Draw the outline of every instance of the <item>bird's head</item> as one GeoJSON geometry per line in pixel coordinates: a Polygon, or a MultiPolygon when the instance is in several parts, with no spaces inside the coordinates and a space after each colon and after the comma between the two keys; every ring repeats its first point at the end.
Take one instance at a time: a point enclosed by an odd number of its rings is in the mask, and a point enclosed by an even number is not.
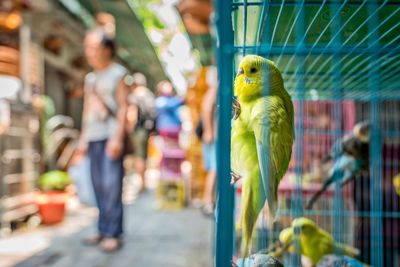
{"type": "Polygon", "coordinates": [[[247,55],[241,60],[235,80],[234,90],[235,95],[238,96],[240,102],[259,97],[263,95],[268,95],[279,94],[278,90],[283,90],[283,80],[279,71],[273,62],[260,56],[254,55],[247,55]]]}
{"type": "Polygon", "coordinates": [[[357,139],[364,143],[369,143],[370,135],[370,125],[369,121],[363,121],[358,123],[354,126],[353,131],[354,137],[355,135],[357,139]]]}
{"type": "Polygon", "coordinates": [[[271,254],[279,257],[286,251],[293,253],[295,252],[294,238],[294,230],[291,226],[282,230],[279,235],[279,241],[276,249],[271,254]]]}
{"type": "Polygon", "coordinates": [[[279,235],[279,241],[282,243],[286,244],[291,242],[292,240],[293,233],[293,229],[290,227],[289,227],[282,230],[279,235]]]}
{"type": "Polygon", "coordinates": [[[292,223],[292,228],[294,229],[298,229],[300,235],[301,234],[303,236],[312,236],[315,232],[318,229],[316,225],[313,221],[309,219],[304,217],[299,217],[301,218],[296,218],[292,223]]]}

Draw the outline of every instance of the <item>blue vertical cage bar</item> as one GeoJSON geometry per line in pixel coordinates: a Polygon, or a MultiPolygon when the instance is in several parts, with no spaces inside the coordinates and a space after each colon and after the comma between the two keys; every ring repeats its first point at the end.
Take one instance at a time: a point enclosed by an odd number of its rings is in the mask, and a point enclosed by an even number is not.
{"type": "Polygon", "coordinates": [[[215,267],[223,267],[231,265],[234,243],[233,235],[234,231],[234,219],[233,215],[234,203],[234,195],[233,188],[230,184],[230,142],[232,87],[233,53],[232,45],[233,43],[233,37],[231,13],[231,1],[225,0],[215,0],[216,14],[216,24],[218,33],[217,46],[217,61],[219,80],[219,84],[217,104],[218,118],[217,147],[217,193],[216,238],[215,267]]]}
{"type": "MultiPolygon", "coordinates": [[[[305,86],[304,75],[305,71],[304,56],[302,55],[298,57],[296,73],[298,73],[299,77],[295,91],[295,98],[299,100],[297,114],[295,114],[296,131],[296,138],[302,140],[304,135],[304,121],[303,123],[304,112],[305,86]]],[[[292,215],[295,217],[299,217],[303,215],[302,200],[302,194],[301,189],[302,183],[301,176],[304,172],[302,164],[303,150],[299,148],[296,152],[295,158],[297,163],[295,169],[296,180],[295,182],[296,186],[293,199],[292,200],[293,206],[292,215]]],[[[297,18],[298,22],[295,26],[297,48],[300,52],[304,46],[303,34],[304,36],[304,0],[296,0],[298,4],[294,7],[299,16],[297,18]]]]}
{"type": "MultiPolygon", "coordinates": [[[[304,103],[305,95],[305,82],[304,78],[305,68],[304,54],[297,57],[297,66],[296,73],[300,74],[295,91],[295,97],[298,101],[298,107],[297,114],[295,114],[295,135],[299,140],[303,140],[304,136],[304,111],[305,107],[304,103]]],[[[295,190],[292,197],[291,215],[295,218],[303,216],[303,210],[302,179],[302,175],[304,172],[302,161],[304,151],[301,146],[297,146],[295,157],[296,161],[294,174],[295,173],[296,178],[295,183],[295,190]]],[[[304,0],[296,0],[296,6],[294,7],[297,12],[297,22],[294,26],[296,35],[295,41],[297,45],[296,48],[300,51],[304,49],[304,39],[303,39],[305,28],[305,11],[304,0]]],[[[290,263],[294,266],[301,266],[301,256],[297,254],[291,259],[290,263]]],[[[299,238],[294,238],[295,242],[295,246],[297,250],[300,250],[300,242],[299,238]]],[[[295,236],[298,236],[298,231],[295,231],[295,236]]],[[[287,43],[288,38],[287,36],[285,43],[287,43]]]]}
{"type": "MultiPolygon", "coordinates": [[[[333,115],[334,121],[341,121],[342,115],[342,109],[341,100],[343,97],[341,88],[342,86],[340,68],[341,70],[340,56],[334,51],[333,56],[332,68],[333,81],[334,117],[333,115]]],[[[333,216],[335,216],[337,222],[333,226],[333,236],[338,242],[343,242],[343,212],[344,208],[341,191],[341,187],[338,182],[335,186],[334,202],[333,207],[333,216]]],[[[333,30],[331,36],[332,34],[332,44],[334,48],[341,47],[341,38],[339,34],[342,23],[340,16],[335,16],[332,25],[333,30]]],[[[334,137],[335,137],[335,140],[339,140],[342,136],[341,125],[336,125],[334,137]]],[[[337,0],[331,4],[330,9],[333,14],[339,9],[339,1],[337,0]]]]}
{"type": "MultiPolygon", "coordinates": [[[[379,73],[380,69],[379,64],[379,55],[375,52],[370,55],[368,84],[369,84],[371,106],[370,110],[371,126],[372,131],[371,134],[370,159],[370,199],[371,221],[371,264],[374,266],[383,266],[383,248],[382,235],[383,231],[382,222],[382,191],[382,182],[383,178],[382,169],[382,151],[380,113],[380,98],[379,94],[380,90],[379,77],[379,73]]],[[[379,39],[379,36],[376,31],[373,31],[378,23],[378,15],[376,11],[379,7],[376,0],[369,0],[370,2],[368,8],[369,19],[368,28],[370,33],[368,43],[373,51],[379,47],[379,43],[374,42],[379,39]]]]}

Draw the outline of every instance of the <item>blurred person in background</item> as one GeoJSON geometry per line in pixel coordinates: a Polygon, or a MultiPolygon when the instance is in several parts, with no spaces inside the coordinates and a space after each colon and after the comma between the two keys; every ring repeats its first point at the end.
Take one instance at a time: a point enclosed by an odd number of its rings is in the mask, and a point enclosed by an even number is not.
{"type": "Polygon", "coordinates": [[[181,129],[181,119],[179,113],[180,108],[184,103],[183,99],[177,97],[172,84],[168,81],[165,80],[158,83],[157,88],[156,108],[157,112],[156,129],[159,134],[164,137],[169,137],[174,139],[178,139],[179,133],[181,129]]]}
{"type": "Polygon", "coordinates": [[[114,62],[113,58],[116,50],[114,41],[110,38],[100,29],[96,29],[89,32],[86,36],[84,42],[85,55],[88,63],[94,70],[85,76],[84,93],[84,99],[82,119],[82,131],[78,147],[79,151],[83,154],[87,153],[90,161],[90,171],[99,214],[97,233],[84,240],[86,244],[94,245],[99,244],[102,250],[108,252],[114,251],[120,247],[121,242],[120,238],[123,231],[123,212],[122,199],[123,157],[128,90],[123,80],[127,72],[124,67],[114,62]]]}
{"type": "Polygon", "coordinates": [[[208,88],[203,98],[200,117],[202,126],[202,132],[201,137],[203,145],[202,146],[204,167],[207,173],[203,199],[203,206],[202,211],[207,216],[211,216],[214,212],[216,171],[216,120],[215,113],[217,94],[217,70],[215,66],[210,66],[207,70],[206,83],[207,81],[208,88]]]}
{"type": "Polygon", "coordinates": [[[141,187],[139,192],[143,192],[146,187],[145,178],[146,164],[148,153],[148,147],[149,137],[155,127],[156,110],[155,109],[155,98],[153,93],[147,87],[147,81],[145,76],[141,73],[136,73],[132,75],[132,81],[131,90],[128,99],[129,106],[128,111],[129,132],[131,133],[131,138],[134,149],[133,155],[134,157],[134,168],[138,176],[140,176],[141,182],[141,187]]]}

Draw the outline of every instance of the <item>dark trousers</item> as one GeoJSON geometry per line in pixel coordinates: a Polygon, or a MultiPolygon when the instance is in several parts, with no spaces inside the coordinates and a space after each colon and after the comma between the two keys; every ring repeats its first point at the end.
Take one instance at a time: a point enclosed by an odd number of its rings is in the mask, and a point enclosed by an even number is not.
{"type": "Polygon", "coordinates": [[[91,176],[95,195],[99,211],[98,230],[100,234],[106,237],[119,237],[122,233],[123,214],[122,197],[122,181],[124,173],[123,166],[123,161],[122,157],[116,160],[112,160],[107,156],[105,151],[106,145],[106,140],[103,141],[89,142],[88,153],[90,160],[90,164],[91,176]]]}

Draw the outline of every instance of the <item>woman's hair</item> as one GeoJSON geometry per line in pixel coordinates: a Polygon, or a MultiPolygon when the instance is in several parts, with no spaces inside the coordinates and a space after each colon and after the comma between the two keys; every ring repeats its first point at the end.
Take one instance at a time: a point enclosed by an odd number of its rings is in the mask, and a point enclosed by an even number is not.
{"type": "Polygon", "coordinates": [[[90,34],[98,35],[100,38],[100,42],[102,46],[106,48],[110,51],[111,57],[114,57],[116,54],[116,44],[115,39],[111,37],[100,27],[97,27],[93,29],[89,31],[88,31],[86,35],[92,35],[90,34]]]}
{"type": "Polygon", "coordinates": [[[116,46],[115,41],[114,39],[109,37],[106,33],[103,32],[101,40],[101,43],[105,48],[109,49],[110,53],[111,53],[111,57],[114,57],[116,54],[116,46]]]}
{"type": "Polygon", "coordinates": [[[175,95],[176,93],[175,89],[170,81],[166,80],[163,80],[158,83],[156,89],[157,87],[156,93],[157,91],[157,95],[162,95],[164,94],[163,90],[164,86],[169,85],[170,85],[172,90],[171,91],[170,95],[175,95]]]}

